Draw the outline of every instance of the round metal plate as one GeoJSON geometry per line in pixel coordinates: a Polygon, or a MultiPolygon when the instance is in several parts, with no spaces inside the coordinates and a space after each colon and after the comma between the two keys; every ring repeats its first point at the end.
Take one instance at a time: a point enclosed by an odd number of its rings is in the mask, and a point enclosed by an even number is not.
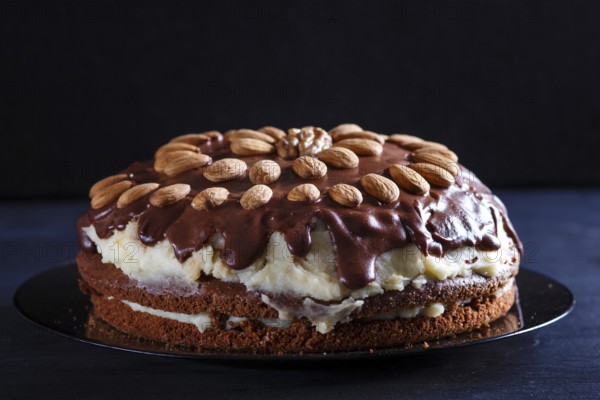
{"type": "Polygon", "coordinates": [[[92,344],[122,350],[163,356],[217,360],[344,360],[389,357],[394,357],[422,352],[483,343],[509,337],[531,331],[547,325],[565,316],[573,309],[575,302],[572,294],[567,287],[556,281],[541,274],[522,268],[517,277],[519,292],[518,300],[506,316],[494,322],[489,328],[437,341],[372,351],[361,351],[292,355],[248,354],[199,352],[132,337],[123,333],[94,317],[89,300],[79,289],[78,284],[79,275],[74,262],[42,272],[29,279],[19,287],[14,298],[14,304],[24,317],[35,324],[67,337],[92,344]]]}

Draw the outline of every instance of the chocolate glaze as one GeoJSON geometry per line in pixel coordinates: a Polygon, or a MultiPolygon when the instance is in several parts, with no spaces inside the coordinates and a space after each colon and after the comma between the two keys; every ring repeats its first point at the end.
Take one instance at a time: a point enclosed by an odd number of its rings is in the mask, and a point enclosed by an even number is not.
{"type": "Polygon", "coordinates": [[[99,237],[108,238],[115,229],[121,230],[133,219],[138,218],[140,240],[147,245],[152,245],[165,238],[170,241],[179,260],[183,262],[195,251],[205,246],[213,233],[221,233],[225,239],[221,258],[230,268],[239,270],[248,266],[264,252],[271,233],[275,231],[282,233],[293,256],[302,257],[309,252],[311,243],[310,232],[318,221],[322,222],[330,233],[333,244],[337,271],[341,282],[351,289],[361,288],[375,279],[374,260],[384,252],[413,243],[424,253],[439,256],[463,246],[473,246],[486,250],[497,250],[500,246],[497,231],[503,228],[511,235],[522,255],[522,246],[507,216],[505,207],[482,182],[463,166],[455,184],[445,189],[432,186],[429,195],[417,196],[402,190],[398,200],[385,205],[366,193],[360,184],[360,178],[369,172],[388,175],[387,168],[392,163],[409,164],[409,151],[390,143],[385,143],[383,152],[380,156],[360,157],[359,167],[352,169],[330,169],[324,178],[312,181],[302,180],[291,171],[291,160],[285,160],[275,155],[242,157],[232,154],[227,141],[215,139],[201,144],[200,149],[215,160],[227,157],[241,158],[250,166],[261,159],[269,158],[280,164],[282,171],[280,179],[271,185],[273,197],[267,205],[254,210],[244,210],[238,202],[242,195],[252,184],[247,177],[217,184],[204,179],[201,169],[190,171],[176,177],[169,177],[153,170],[153,161],[135,163],[124,171],[135,184],[157,182],[164,186],[176,183],[189,183],[193,189],[185,199],[166,207],[155,207],[149,204],[149,195],[122,209],[117,209],[114,203],[102,209],[88,211],[78,220],[81,248],[93,253],[96,248],[81,229],[93,224],[99,237]],[[211,210],[197,211],[190,206],[191,201],[198,192],[213,185],[227,188],[231,193],[225,204],[211,210]],[[326,196],[327,189],[337,183],[346,183],[358,187],[363,193],[364,201],[358,208],[347,208],[339,205],[326,196]],[[286,195],[294,186],[309,182],[315,184],[322,193],[317,201],[309,203],[288,201],[286,195]]]}

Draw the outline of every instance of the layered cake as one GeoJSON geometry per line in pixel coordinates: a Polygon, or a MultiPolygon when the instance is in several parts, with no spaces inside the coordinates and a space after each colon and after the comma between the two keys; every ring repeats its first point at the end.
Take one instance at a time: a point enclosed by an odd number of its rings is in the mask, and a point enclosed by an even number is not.
{"type": "Polygon", "coordinates": [[[78,221],[81,249],[77,259],[83,291],[90,295],[94,316],[127,334],[200,351],[267,353],[279,354],[365,350],[413,344],[480,329],[506,314],[516,299],[515,277],[523,249],[500,200],[471,172],[458,163],[458,156],[445,145],[406,134],[382,135],[353,124],[342,124],[328,131],[311,126],[284,131],[273,127],[180,135],[159,148],[151,161],[134,163],[119,173],[101,180],[90,188],[91,207],[78,221]]]}

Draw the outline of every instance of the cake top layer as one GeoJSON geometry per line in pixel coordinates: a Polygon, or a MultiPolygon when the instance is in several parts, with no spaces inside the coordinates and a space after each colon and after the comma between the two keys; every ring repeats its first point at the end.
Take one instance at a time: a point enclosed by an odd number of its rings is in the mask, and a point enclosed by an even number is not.
{"type": "Polygon", "coordinates": [[[228,131],[223,135],[215,131],[180,136],[158,149],[152,161],[134,163],[122,172],[99,181],[90,189],[91,207],[78,221],[82,248],[92,252],[96,249],[81,228],[93,225],[99,237],[109,237],[115,229],[123,229],[133,218],[138,220],[140,241],[149,246],[165,238],[172,243],[176,256],[182,261],[207,244],[215,233],[221,234],[224,240],[221,258],[231,269],[243,269],[264,253],[270,234],[276,230],[284,236],[291,254],[301,258],[309,252],[311,241],[310,232],[319,221],[330,231],[334,251],[332,255],[341,283],[352,289],[362,288],[375,279],[375,259],[384,252],[413,243],[424,253],[440,256],[461,246],[473,246],[483,250],[500,249],[499,229],[507,230],[522,253],[522,247],[501,202],[469,171],[457,162],[459,157],[444,145],[408,135],[384,135],[364,130],[355,124],[342,124],[328,132],[320,128],[306,127],[285,132],[273,127],[264,127],[256,131],[245,129],[228,131]]]}

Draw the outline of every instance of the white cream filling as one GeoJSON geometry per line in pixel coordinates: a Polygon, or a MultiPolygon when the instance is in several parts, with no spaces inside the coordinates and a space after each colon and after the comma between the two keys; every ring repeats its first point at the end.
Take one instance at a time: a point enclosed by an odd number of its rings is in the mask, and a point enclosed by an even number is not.
{"type": "Polygon", "coordinates": [[[439,316],[443,314],[446,308],[443,304],[439,303],[433,303],[427,306],[418,306],[400,310],[378,316],[377,317],[369,318],[370,320],[379,319],[384,319],[388,320],[400,318],[413,318],[419,316],[424,316],[434,318],[439,316]]]}
{"type": "Polygon", "coordinates": [[[151,288],[156,284],[160,288],[167,281],[171,287],[176,286],[194,290],[201,275],[205,274],[227,282],[241,282],[247,289],[268,293],[284,293],[326,301],[355,300],[382,293],[387,290],[401,290],[410,285],[419,288],[428,282],[468,276],[475,274],[487,277],[495,276],[508,271],[513,259],[519,260],[519,255],[512,240],[502,228],[498,234],[502,247],[496,251],[481,251],[472,247],[463,247],[447,253],[443,258],[423,255],[415,245],[410,245],[384,253],[375,260],[376,280],[358,290],[351,290],[340,283],[336,270],[334,253],[329,232],[320,224],[311,234],[312,245],[305,259],[292,256],[282,235],[276,232],[271,235],[266,252],[247,268],[240,270],[232,270],[221,261],[220,253],[223,246],[223,237],[215,234],[206,246],[195,252],[182,264],[177,260],[171,242],[163,240],[151,246],[146,246],[139,240],[137,221],[130,221],[124,230],[115,230],[111,236],[105,239],[99,238],[93,225],[82,229],[95,244],[103,263],[112,263],[130,278],[137,280],[140,285],[151,288]]]}
{"type": "Polygon", "coordinates": [[[211,321],[209,313],[206,312],[194,314],[188,314],[166,311],[156,309],[144,306],[137,303],[124,300],[120,300],[125,304],[126,304],[134,311],[140,312],[163,318],[169,319],[184,323],[192,324],[196,326],[201,333],[204,333],[207,329],[211,327],[211,321]]]}
{"type": "MultiPolygon", "coordinates": [[[[284,320],[273,318],[274,319],[264,318],[256,318],[252,319],[259,322],[268,327],[281,328],[289,328],[293,321],[288,320],[284,320]]],[[[226,329],[231,329],[237,324],[241,322],[249,320],[248,318],[241,317],[229,316],[226,322],[226,329]]]]}
{"type": "Polygon", "coordinates": [[[364,303],[364,300],[356,300],[352,297],[345,299],[340,303],[336,304],[326,305],[320,304],[309,298],[305,298],[301,307],[295,308],[291,308],[272,300],[266,295],[262,293],[261,298],[262,301],[278,311],[280,320],[291,321],[305,317],[311,322],[318,332],[323,333],[331,332],[338,322],[348,322],[350,319],[350,314],[354,311],[361,308],[364,303]]]}
{"type": "MultiPolygon", "coordinates": [[[[209,313],[205,312],[194,314],[189,314],[166,311],[156,309],[125,300],[121,300],[123,303],[128,305],[133,311],[140,312],[159,317],[173,320],[184,323],[195,325],[202,334],[213,325],[212,324],[209,313]]],[[[310,320],[317,331],[322,334],[330,332],[338,322],[344,323],[350,320],[348,316],[353,310],[344,305],[334,305],[336,310],[331,312],[330,318],[324,313],[316,320],[310,320]],[[342,314],[339,311],[338,306],[345,310],[342,314]],[[346,314],[342,319],[338,317],[344,314],[346,314]]],[[[434,318],[443,314],[444,310],[444,306],[438,302],[426,307],[416,307],[384,315],[378,317],[368,318],[368,320],[405,318],[411,318],[423,315],[424,316],[434,318]]],[[[274,319],[260,318],[253,319],[268,327],[281,328],[285,329],[290,327],[294,319],[286,319],[278,318],[274,319]]],[[[238,323],[249,320],[249,318],[229,316],[225,324],[226,329],[231,329],[238,323]]],[[[319,305],[325,309],[327,306],[319,305]]]]}

